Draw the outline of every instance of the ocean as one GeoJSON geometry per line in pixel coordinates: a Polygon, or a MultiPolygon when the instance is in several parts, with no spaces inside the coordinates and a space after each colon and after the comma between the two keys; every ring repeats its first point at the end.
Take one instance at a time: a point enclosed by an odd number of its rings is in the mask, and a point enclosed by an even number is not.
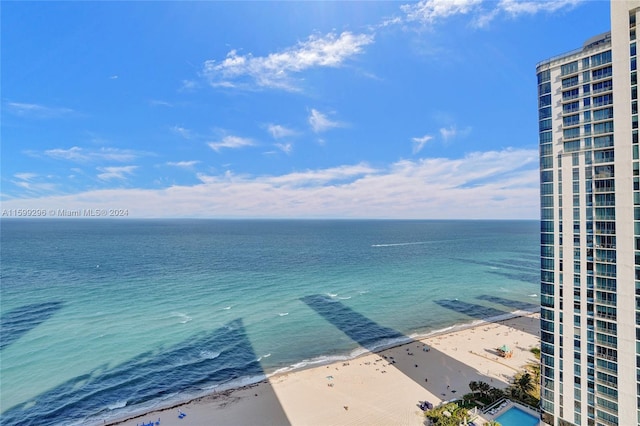
{"type": "Polygon", "coordinates": [[[0,423],[4,425],[59,425],[96,424],[167,406],[215,391],[252,383],[275,373],[353,357],[365,351],[390,346],[406,340],[487,319],[501,318],[519,310],[537,310],[539,281],[539,222],[531,221],[266,220],[15,220],[0,221],[0,361],[0,423]],[[345,324],[345,316],[356,320],[345,324]]]}

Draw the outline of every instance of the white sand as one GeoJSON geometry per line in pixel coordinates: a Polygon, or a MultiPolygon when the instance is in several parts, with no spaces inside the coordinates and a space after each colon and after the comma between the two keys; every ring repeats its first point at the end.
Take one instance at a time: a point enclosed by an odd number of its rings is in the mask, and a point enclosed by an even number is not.
{"type": "Polygon", "coordinates": [[[496,387],[507,387],[510,379],[528,363],[536,361],[530,349],[539,346],[539,314],[532,314],[495,323],[489,323],[416,341],[374,354],[369,353],[346,363],[340,362],[271,377],[269,381],[249,387],[208,396],[174,408],[155,412],[119,423],[128,426],[160,420],[162,426],[190,426],[221,425],[227,426],[286,425],[424,425],[424,415],[417,405],[418,401],[427,400],[437,406],[442,400],[450,400],[470,392],[468,385],[470,381],[484,381],[496,387]],[[500,358],[495,348],[508,344],[514,350],[511,359],[500,358]],[[187,414],[183,419],[178,419],[178,409],[187,414]],[[422,350],[424,343],[432,349],[428,353],[422,350]]]}

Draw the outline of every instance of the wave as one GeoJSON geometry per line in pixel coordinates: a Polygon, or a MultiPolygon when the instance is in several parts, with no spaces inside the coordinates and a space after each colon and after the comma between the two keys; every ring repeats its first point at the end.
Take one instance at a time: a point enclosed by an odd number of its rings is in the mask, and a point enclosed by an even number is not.
{"type": "Polygon", "coordinates": [[[363,295],[369,293],[369,291],[367,290],[363,290],[365,291],[359,291],[359,295],[363,295]]]}
{"type": "Polygon", "coordinates": [[[181,318],[180,323],[183,324],[190,322],[192,319],[191,317],[184,313],[178,312],[172,312],[170,316],[170,318],[174,318],[177,317],[181,318]]]}
{"type": "Polygon", "coordinates": [[[397,243],[377,244],[372,244],[371,247],[377,247],[375,248],[382,247],[394,247],[401,246],[418,245],[427,244],[430,242],[424,241],[420,241],[418,242],[411,242],[397,243]]]}
{"type": "Polygon", "coordinates": [[[221,310],[229,310],[233,307],[231,306],[226,306],[228,307],[225,307],[221,310]]]}
{"type": "Polygon", "coordinates": [[[283,312],[285,313],[280,313],[278,314],[280,317],[289,315],[289,313],[287,312],[283,312]]]}
{"type": "Polygon", "coordinates": [[[202,359],[209,359],[211,360],[217,358],[221,355],[221,352],[211,351],[204,350],[200,352],[202,359]]]}
{"type": "Polygon", "coordinates": [[[328,296],[333,298],[334,297],[335,297],[339,294],[335,293],[327,293],[328,296]]]}
{"type": "Polygon", "coordinates": [[[538,297],[538,295],[536,294],[531,294],[527,296],[531,297],[538,297]]]}
{"type": "Polygon", "coordinates": [[[352,296],[347,296],[345,297],[338,297],[338,299],[343,300],[348,300],[352,298],[352,296]]]}
{"type": "Polygon", "coordinates": [[[128,401],[126,400],[121,400],[123,401],[118,401],[114,403],[107,406],[108,409],[110,410],[114,410],[122,408],[126,406],[128,401]]]}
{"type": "Polygon", "coordinates": [[[258,358],[257,361],[260,362],[263,358],[267,358],[271,356],[271,353],[269,353],[264,355],[263,355],[258,358]]]}

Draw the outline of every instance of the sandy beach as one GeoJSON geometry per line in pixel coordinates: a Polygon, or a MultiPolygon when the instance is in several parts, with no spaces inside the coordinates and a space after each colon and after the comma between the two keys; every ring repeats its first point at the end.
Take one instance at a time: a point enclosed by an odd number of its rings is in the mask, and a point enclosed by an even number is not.
{"type": "Polygon", "coordinates": [[[529,362],[536,361],[530,349],[539,346],[539,314],[529,314],[493,323],[485,323],[451,332],[435,335],[376,353],[367,353],[355,359],[272,376],[269,380],[244,388],[213,394],[181,405],[112,424],[135,426],[159,421],[162,426],[180,426],[221,425],[226,426],[287,425],[424,425],[424,416],[417,404],[425,399],[437,406],[441,401],[451,400],[470,392],[468,385],[470,381],[484,381],[496,387],[506,388],[509,380],[529,362]],[[513,348],[513,356],[507,359],[500,357],[496,348],[505,344],[513,348]]]}

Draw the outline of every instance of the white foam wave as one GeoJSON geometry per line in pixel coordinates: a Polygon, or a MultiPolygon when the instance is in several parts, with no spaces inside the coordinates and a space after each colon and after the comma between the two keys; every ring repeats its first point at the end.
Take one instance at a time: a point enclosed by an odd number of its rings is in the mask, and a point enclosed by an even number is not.
{"type": "Polygon", "coordinates": [[[280,317],[289,315],[289,313],[287,312],[283,312],[285,313],[280,313],[278,314],[280,317]]]}
{"type": "Polygon", "coordinates": [[[335,293],[327,293],[328,296],[333,298],[337,296],[339,294],[335,293]]]}
{"type": "Polygon", "coordinates": [[[338,299],[343,300],[348,300],[352,298],[351,296],[346,296],[348,297],[338,297],[338,299]]]}
{"type": "Polygon", "coordinates": [[[114,410],[125,407],[126,406],[128,401],[126,400],[120,400],[122,401],[117,401],[114,403],[107,406],[109,410],[114,410]]]}
{"type": "Polygon", "coordinates": [[[260,362],[263,358],[267,358],[271,356],[271,353],[269,353],[264,355],[263,355],[258,358],[257,361],[260,362]]]}
{"type": "Polygon", "coordinates": [[[204,359],[214,359],[220,356],[221,352],[209,351],[204,350],[200,352],[200,356],[204,359]]]}
{"type": "Polygon", "coordinates": [[[367,290],[363,290],[365,291],[359,291],[359,294],[362,295],[369,293],[369,291],[367,290]]]}
{"type": "Polygon", "coordinates": [[[172,312],[170,316],[171,318],[178,317],[182,320],[178,321],[182,324],[184,324],[189,322],[193,319],[191,317],[184,313],[178,312],[172,312]]]}
{"type": "Polygon", "coordinates": [[[372,244],[371,247],[389,247],[404,246],[415,245],[428,244],[429,242],[424,241],[421,241],[417,242],[411,242],[397,243],[377,244],[372,244]]]}
{"type": "Polygon", "coordinates": [[[538,297],[538,295],[536,294],[531,294],[527,296],[531,297],[538,297]]]}
{"type": "Polygon", "coordinates": [[[223,310],[229,310],[233,307],[231,306],[226,306],[228,307],[224,307],[223,310]]]}

